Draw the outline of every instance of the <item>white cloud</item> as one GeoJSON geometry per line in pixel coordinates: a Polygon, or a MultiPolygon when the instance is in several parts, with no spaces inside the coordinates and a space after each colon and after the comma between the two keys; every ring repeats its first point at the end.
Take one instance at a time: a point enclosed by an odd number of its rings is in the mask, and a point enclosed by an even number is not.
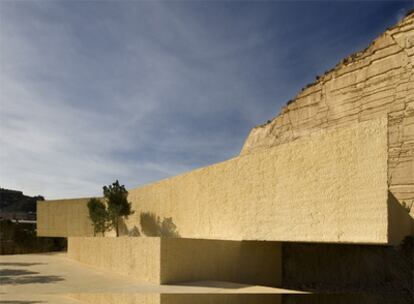
{"type": "MultiPolygon", "coordinates": [[[[356,36],[354,32],[338,33],[324,26],[323,44],[319,35],[301,35],[317,19],[321,28],[324,15],[303,20],[292,18],[298,10],[291,9],[287,3],[257,3],[235,10],[231,3],[100,2],[70,1],[1,1],[0,9],[0,186],[20,190],[32,195],[41,194],[49,198],[100,195],[101,187],[117,178],[128,187],[132,187],[235,156],[252,126],[263,122],[275,115],[279,107],[317,71],[313,71],[322,57],[326,65],[335,64],[338,59],[331,51],[343,38],[356,36]]],[[[334,11],[330,17],[337,19],[334,11]]]]}
{"type": "Polygon", "coordinates": [[[118,178],[130,187],[184,171],[195,164],[169,161],[169,154],[184,151],[217,153],[216,148],[224,145],[221,138],[185,138],[167,121],[176,119],[165,116],[164,109],[176,110],[180,107],[202,114],[211,111],[211,105],[204,104],[206,96],[195,100],[169,100],[170,94],[177,90],[188,90],[191,85],[182,85],[183,80],[189,81],[200,76],[197,70],[183,65],[172,56],[149,42],[138,39],[134,42],[127,42],[131,62],[123,62],[122,58],[112,58],[116,64],[105,65],[102,58],[84,54],[85,48],[71,25],[64,21],[60,23],[43,15],[42,7],[37,7],[38,16],[12,6],[10,10],[2,15],[1,43],[1,121],[0,186],[8,188],[21,189],[30,194],[43,194],[48,198],[99,195],[102,184],[107,184],[118,178]],[[142,158],[121,159],[116,153],[137,153],[149,146],[165,155],[163,159],[153,160],[149,154],[142,158]],[[157,138],[157,124],[166,130],[160,130],[174,138],[157,138]],[[91,91],[91,97],[102,96],[103,100],[88,100],[91,91]],[[85,91],[84,100],[75,100],[85,91]],[[107,70],[114,66],[120,71],[107,70]],[[107,71],[112,74],[101,75],[107,71]]]}

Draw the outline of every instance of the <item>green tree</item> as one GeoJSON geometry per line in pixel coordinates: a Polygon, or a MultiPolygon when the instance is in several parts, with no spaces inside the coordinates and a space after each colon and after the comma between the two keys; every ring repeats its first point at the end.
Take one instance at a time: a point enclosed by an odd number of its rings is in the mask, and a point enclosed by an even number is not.
{"type": "Polygon", "coordinates": [[[88,201],[87,206],[89,210],[89,217],[91,220],[93,225],[94,231],[94,237],[97,233],[101,233],[104,234],[106,230],[107,231],[109,227],[108,223],[109,219],[108,211],[104,203],[99,199],[95,198],[92,198],[88,201]]]}
{"type": "Polygon", "coordinates": [[[119,235],[119,224],[123,217],[127,219],[129,215],[133,214],[133,211],[131,209],[131,203],[129,203],[127,199],[128,195],[128,191],[126,190],[124,185],[119,184],[118,180],[111,184],[113,185],[103,186],[103,193],[106,200],[107,206],[108,217],[111,227],[115,229],[117,238],[119,235]]]}

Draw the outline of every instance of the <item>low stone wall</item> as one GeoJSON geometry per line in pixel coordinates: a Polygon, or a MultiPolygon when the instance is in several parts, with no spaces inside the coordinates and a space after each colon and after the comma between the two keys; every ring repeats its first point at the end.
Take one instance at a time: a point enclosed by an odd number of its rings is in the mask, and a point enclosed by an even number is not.
{"type": "Polygon", "coordinates": [[[68,237],[68,257],[80,262],[106,270],[129,276],[140,281],[158,284],[160,283],[161,238],[135,238],[121,237],[117,238],[111,237],[68,237]]]}
{"type": "Polygon", "coordinates": [[[106,270],[129,276],[141,281],[157,284],[210,280],[219,281],[228,281],[256,285],[279,286],[281,282],[281,244],[274,242],[199,240],[177,238],[137,237],[121,237],[117,238],[107,237],[70,237],[68,243],[68,256],[80,262],[106,270]]]}
{"type": "Polygon", "coordinates": [[[282,299],[282,295],[268,294],[161,294],[161,304],[280,304],[282,299]]]}
{"type": "Polygon", "coordinates": [[[75,299],[91,304],[280,304],[282,296],[280,295],[266,294],[93,294],[87,293],[89,294],[70,294],[69,296],[75,299]]]}
{"type": "Polygon", "coordinates": [[[276,242],[246,241],[231,241],[211,240],[185,239],[163,238],[161,242],[161,279],[162,283],[168,283],[207,280],[226,281],[249,284],[271,286],[280,286],[281,280],[281,244],[276,242]]]}
{"type": "Polygon", "coordinates": [[[68,296],[84,303],[93,304],[161,304],[161,298],[160,294],[148,294],[126,293],[115,293],[117,294],[109,293],[74,293],[72,294],[68,294],[68,296]]]}

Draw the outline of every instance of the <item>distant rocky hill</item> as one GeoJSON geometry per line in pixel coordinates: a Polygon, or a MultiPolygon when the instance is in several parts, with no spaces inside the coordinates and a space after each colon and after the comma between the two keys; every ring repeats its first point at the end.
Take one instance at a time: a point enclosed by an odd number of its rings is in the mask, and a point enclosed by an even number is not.
{"type": "Polygon", "coordinates": [[[66,239],[62,238],[37,237],[36,232],[36,201],[40,200],[44,200],[44,196],[30,196],[24,195],[22,191],[0,188],[0,255],[19,254],[58,251],[64,251],[66,247],[66,239]]]}
{"type": "Polygon", "coordinates": [[[11,190],[2,188],[0,188],[0,213],[9,213],[7,214],[14,213],[36,213],[36,200],[44,200],[44,197],[39,195],[33,197],[24,195],[22,191],[11,190]]]}

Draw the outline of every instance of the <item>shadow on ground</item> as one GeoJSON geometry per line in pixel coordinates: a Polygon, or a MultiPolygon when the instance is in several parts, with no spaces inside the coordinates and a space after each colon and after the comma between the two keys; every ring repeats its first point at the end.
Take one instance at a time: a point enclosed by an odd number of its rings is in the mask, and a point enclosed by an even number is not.
{"type": "Polygon", "coordinates": [[[43,265],[46,263],[27,263],[11,262],[2,262],[4,263],[0,263],[0,266],[12,266],[19,267],[30,266],[43,265]]]}
{"type": "Polygon", "coordinates": [[[45,303],[47,302],[41,301],[0,301],[0,304],[32,304],[45,303]]]}
{"type": "Polygon", "coordinates": [[[30,271],[18,269],[1,269],[0,272],[0,279],[6,276],[16,276],[25,275],[29,275],[40,274],[37,272],[30,271]]]}
{"type": "MultiPolygon", "coordinates": [[[[0,285],[10,285],[29,284],[33,284],[38,283],[36,284],[54,283],[65,280],[61,276],[49,275],[38,275],[37,276],[38,272],[29,271],[20,269],[2,269],[0,272],[0,285]]],[[[5,302],[0,302],[1,304],[5,302]]]]}
{"type": "Polygon", "coordinates": [[[168,285],[176,285],[189,286],[193,286],[211,288],[232,289],[241,289],[246,288],[251,286],[239,283],[228,282],[222,281],[194,281],[196,282],[190,281],[192,282],[184,282],[176,284],[165,284],[168,285]]]}

